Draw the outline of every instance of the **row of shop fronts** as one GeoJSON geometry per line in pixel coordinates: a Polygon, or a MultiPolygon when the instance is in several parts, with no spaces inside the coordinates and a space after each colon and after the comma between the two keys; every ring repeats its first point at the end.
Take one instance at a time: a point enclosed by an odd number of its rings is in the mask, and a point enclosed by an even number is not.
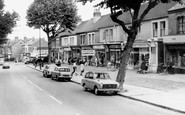
{"type": "MultiPolygon", "coordinates": [[[[119,66],[120,63],[121,53],[123,49],[124,46],[125,45],[120,42],[116,42],[114,43],[102,44],[77,46],[63,47],[62,46],[61,51],[56,52],[55,56],[58,60],[59,59],[63,60],[64,63],[68,63],[68,60],[71,58],[77,58],[79,59],[87,62],[87,65],[92,65],[93,67],[96,61],[97,61],[100,66],[107,66],[107,64],[110,60],[115,66],[119,66]]],[[[154,69],[156,69],[157,57],[157,46],[149,43],[148,41],[140,41],[142,42],[138,42],[134,43],[133,47],[133,51],[131,52],[129,61],[128,62],[128,68],[133,69],[139,65],[142,61],[142,60],[146,60],[148,63],[152,63],[154,69]]]]}
{"type": "MultiPolygon", "coordinates": [[[[150,70],[153,72],[157,72],[161,65],[166,66],[166,63],[168,59],[172,59],[172,60],[174,64],[174,69],[175,73],[185,73],[185,36],[183,35],[181,36],[168,36],[158,39],[149,39],[146,41],[138,42],[134,43],[133,48],[133,50],[130,55],[130,58],[127,65],[129,69],[133,69],[138,67],[138,65],[143,61],[141,60],[146,60],[150,66],[150,70]]],[[[114,43],[110,44],[105,44],[89,45],[77,46],[63,47],[61,48],[52,55],[61,60],[62,58],[63,62],[68,63],[69,58],[77,58],[88,62],[87,64],[93,66],[96,60],[97,60],[100,65],[101,63],[101,66],[107,66],[108,61],[110,61],[116,65],[114,66],[119,66],[120,62],[120,59],[122,48],[123,47],[121,43],[114,43]]]]}

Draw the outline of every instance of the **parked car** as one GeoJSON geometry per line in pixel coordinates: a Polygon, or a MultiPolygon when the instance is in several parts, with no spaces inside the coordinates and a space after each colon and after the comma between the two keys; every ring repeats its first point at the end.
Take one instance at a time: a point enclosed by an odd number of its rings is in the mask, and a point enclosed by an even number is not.
{"type": "Polygon", "coordinates": [[[55,79],[54,78],[57,80],[64,79],[71,80],[72,76],[71,75],[70,68],[68,67],[63,67],[65,66],[61,67],[63,66],[57,67],[59,66],[55,67],[55,68],[51,73],[51,79],[55,79]]]}
{"type": "Polygon", "coordinates": [[[108,92],[112,93],[117,94],[117,93],[119,90],[119,83],[113,80],[112,81],[108,73],[104,72],[94,72],[90,71],[86,73],[84,77],[83,79],[82,77],[81,84],[83,86],[83,90],[86,91],[88,89],[93,90],[96,95],[97,95],[101,92],[108,92]]]}
{"type": "Polygon", "coordinates": [[[51,77],[51,72],[54,71],[54,70],[56,66],[57,65],[45,65],[43,71],[43,76],[46,77],[51,77]]]}
{"type": "Polygon", "coordinates": [[[11,66],[7,63],[4,63],[2,67],[2,69],[9,69],[10,67],[11,66]]]}
{"type": "Polygon", "coordinates": [[[4,59],[2,58],[0,58],[0,66],[4,64],[4,59]]]}

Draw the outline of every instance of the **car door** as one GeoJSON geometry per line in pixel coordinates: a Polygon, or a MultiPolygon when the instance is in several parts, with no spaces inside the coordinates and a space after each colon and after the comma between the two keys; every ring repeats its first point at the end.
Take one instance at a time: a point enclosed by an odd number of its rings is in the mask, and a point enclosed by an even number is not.
{"type": "Polygon", "coordinates": [[[89,88],[89,82],[88,84],[89,78],[89,73],[90,72],[86,73],[82,82],[85,83],[87,88],[89,88]]]}
{"type": "Polygon", "coordinates": [[[58,69],[56,66],[53,72],[52,71],[52,76],[55,77],[56,77],[56,72],[58,69]]]}
{"type": "Polygon", "coordinates": [[[90,89],[94,89],[94,74],[95,73],[91,72],[89,73],[89,77],[88,81],[89,87],[90,89]]]}

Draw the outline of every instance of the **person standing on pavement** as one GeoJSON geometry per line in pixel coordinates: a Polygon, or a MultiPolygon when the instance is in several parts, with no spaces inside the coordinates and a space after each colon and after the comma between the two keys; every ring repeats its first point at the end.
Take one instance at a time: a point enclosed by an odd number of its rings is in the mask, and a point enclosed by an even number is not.
{"type": "Polygon", "coordinates": [[[77,76],[76,69],[77,69],[76,62],[74,62],[73,65],[73,73],[72,71],[71,76],[73,76],[74,72],[77,76]]]}
{"type": "Polygon", "coordinates": [[[167,64],[167,70],[169,74],[173,74],[173,63],[171,59],[168,59],[167,64]]]}
{"type": "Polygon", "coordinates": [[[84,72],[84,64],[85,63],[81,62],[80,69],[81,70],[80,75],[82,76],[84,72]]]}

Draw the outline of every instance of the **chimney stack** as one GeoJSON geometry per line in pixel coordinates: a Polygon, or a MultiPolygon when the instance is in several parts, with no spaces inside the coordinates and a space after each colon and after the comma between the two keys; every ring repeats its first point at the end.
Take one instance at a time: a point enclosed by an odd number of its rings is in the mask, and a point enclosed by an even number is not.
{"type": "Polygon", "coordinates": [[[101,15],[100,8],[96,9],[95,8],[93,15],[93,23],[96,23],[101,17],[101,15]]]}

